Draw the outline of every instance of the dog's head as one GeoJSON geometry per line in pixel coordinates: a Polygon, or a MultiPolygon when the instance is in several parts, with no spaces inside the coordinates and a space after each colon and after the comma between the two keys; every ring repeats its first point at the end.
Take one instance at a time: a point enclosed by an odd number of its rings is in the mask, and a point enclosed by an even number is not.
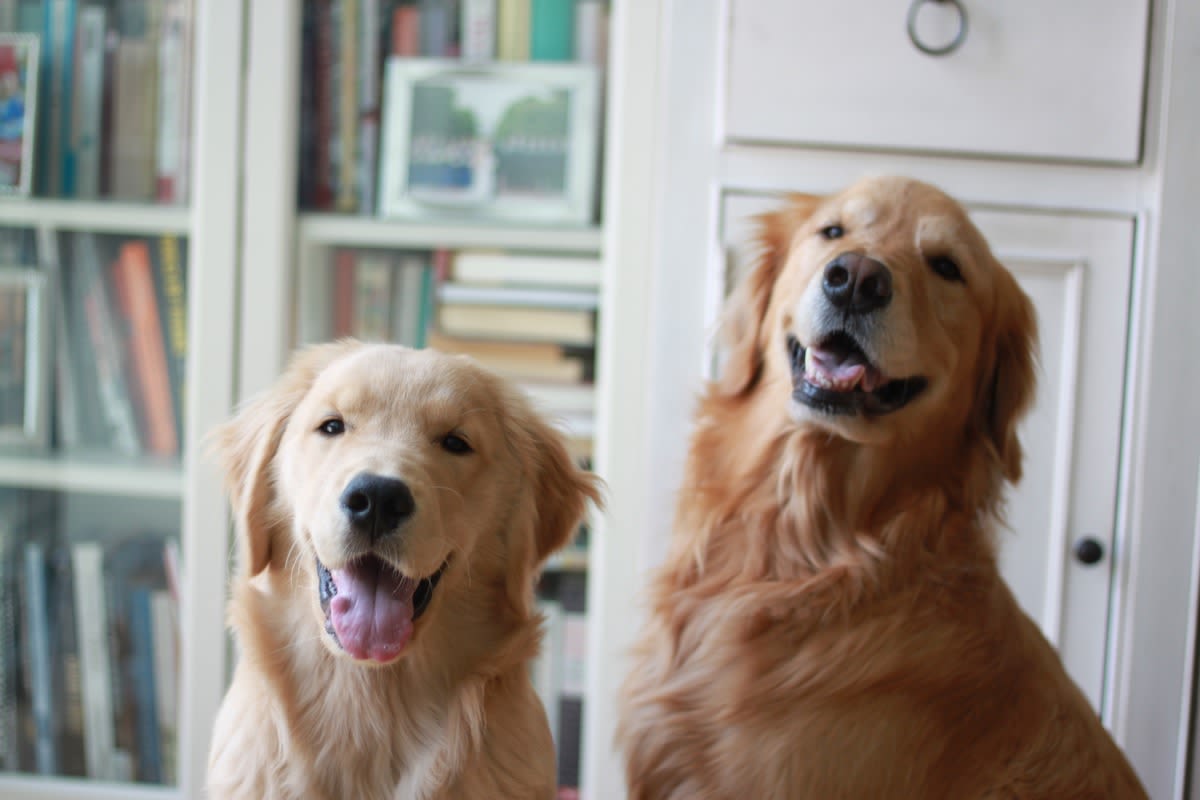
{"type": "Polygon", "coordinates": [[[466,358],[390,345],[367,345],[347,341],[314,347],[299,353],[277,385],[251,402],[217,433],[216,444],[224,462],[241,539],[243,568],[255,575],[267,569],[281,569],[312,609],[314,623],[332,651],[363,661],[386,664],[400,657],[420,628],[434,618],[442,595],[476,592],[488,607],[504,605],[518,617],[528,616],[533,572],[552,552],[566,543],[585,511],[586,500],[599,497],[596,479],[575,467],[560,435],[544,423],[515,389],[466,358]]]}
{"type": "Polygon", "coordinates": [[[1010,481],[1020,477],[1021,455],[1015,425],[1032,400],[1034,381],[1035,314],[1030,300],[995,257],[960,205],[933,187],[912,180],[888,177],[865,180],[832,197],[795,196],[781,209],[760,219],[761,258],[732,297],[728,321],[730,351],[718,387],[727,397],[775,386],[796,424],[818,426],[847,439],[864,443],[916,441],[933,431],[981,433],[1010,481]]]}

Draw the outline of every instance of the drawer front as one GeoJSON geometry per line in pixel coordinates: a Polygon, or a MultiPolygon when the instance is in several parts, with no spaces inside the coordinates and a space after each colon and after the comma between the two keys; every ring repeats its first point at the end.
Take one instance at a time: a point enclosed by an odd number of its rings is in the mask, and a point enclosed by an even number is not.
{"type": "MultiPolygon", "coordinates": [[[[794,0],[730,0],[725,127],[730,141],[809,144],[1126,163],[1139,160],[1150,0],[1007,0],[1001,3],[960,0],[969,21],[959,49],[943,56],[924,55],[909,39],[909,0],[840,0],[836,2],[798,2],[794,0]]],[[[916,19],[916,30],[930,46],[950,40],[957,21],[952,3],[924,0],[916,19]]]]}

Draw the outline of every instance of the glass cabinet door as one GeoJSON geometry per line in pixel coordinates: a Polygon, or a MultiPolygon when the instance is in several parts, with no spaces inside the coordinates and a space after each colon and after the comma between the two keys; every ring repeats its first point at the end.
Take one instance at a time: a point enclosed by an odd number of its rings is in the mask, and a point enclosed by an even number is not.
{"type": "Polygon", "coordinates": [[[178,773],[180,546],[185,439],[185,367],[188,356],[188,279],[192,0],[0,0],[0,641],[0,796],[7,782],[65,778],[174,786],[178,773]]]}

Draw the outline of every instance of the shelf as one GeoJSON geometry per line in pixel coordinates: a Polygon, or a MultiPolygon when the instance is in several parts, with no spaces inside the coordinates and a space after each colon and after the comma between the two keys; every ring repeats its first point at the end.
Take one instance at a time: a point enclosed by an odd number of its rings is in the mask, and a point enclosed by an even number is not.
{"type": "Polygon", "coordinates": [[[103,460],[99,457],[39,457],[31,458],[9,455],[0,455],[0,486],[61,491],[73,491],[147,498],[178,498],[182,495],[183,481],[181,469],[177,464],[161,464],[113,459],[103,460]]]}
{"type": "Polygon", "coordinates": [[[190,227],[190,210],[185,206],[92,201],[82,201],[18,198],[6,198],[0,201],[0,225],[15,226],[47,226],[56,229],[90,231],[106,233],[168,234],[188,234],[190,227]]]}
{"type": "Polygon", "coordinates": [[[600,227],[527,227],[501,224],[430,222],[323,213],[303,213],[298,216],[298,233],[301,241],[308,244],[401,248],[447,248],[452,249],[483,248],[597,254],[601,251],[603,235],[600,227]]]}
{"type": "Polygon", "coordinates": [[[19,775],[11,773],[0,773],[0,796],[8,800],[62,800],[65,796],[80,800],[178,800],[182,794],[176,787],[156,787],[134,784],[100,782],[71,777],[54,778],[30,775],[19,775]]]}

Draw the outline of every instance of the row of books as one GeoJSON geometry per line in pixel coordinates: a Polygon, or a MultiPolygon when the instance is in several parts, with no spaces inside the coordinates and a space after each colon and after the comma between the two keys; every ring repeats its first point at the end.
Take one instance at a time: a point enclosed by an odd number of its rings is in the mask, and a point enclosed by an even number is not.
{"type": "Polygon", "coordinates": [[[378,206],[376,196],[380,149],[379,141],[384,65],[389,58],[461,58],[464,62],[517,61],[581,61],[603,66],[606,59],[608,7],[604,0],[306,0],[302,36],[299,203],[302,208],[374,214],[378,206]]]}
{"type": "Polygon", "coordinates": [[[56,361],[55,444],[64,449],[115,452],[130,456],[178,457],[183,439],[185,362],[187,354],[186,242],[173,234],[142,239],[80,232],[60,236],[60,312],[57,316],[56,361]]]}
{"type": "Polygon", "coordinates": [[[53,495],[9,492],[0,505],[0,679],[0,770],[83,777],[99,780],[171,784],[176,778],[178,611],[176,547],[160,533],[148,533],[113,541],[57,536],[53,495]]]}
{"type": "Polygon", "coordinates": [[[35,111],[36,151],[34,176],[38,194],[76,198],[109,198],[138,202],[181,203],[187,199],[189,169],[193,0],[0,0],[0,30],[37,34],[40,46],[39,89],[35,111]]]}
{"type": "Polygon", "coordinates": [[[561,387],[590,384],[593,377],[600,263],[592,258],[535,255],[471,250],[422,252],[340,249],[331,254],[331,336],[353,336],[367,340],[387,341],[469,355],[504,377],[524,383],[547,384],[561,387]]]}

